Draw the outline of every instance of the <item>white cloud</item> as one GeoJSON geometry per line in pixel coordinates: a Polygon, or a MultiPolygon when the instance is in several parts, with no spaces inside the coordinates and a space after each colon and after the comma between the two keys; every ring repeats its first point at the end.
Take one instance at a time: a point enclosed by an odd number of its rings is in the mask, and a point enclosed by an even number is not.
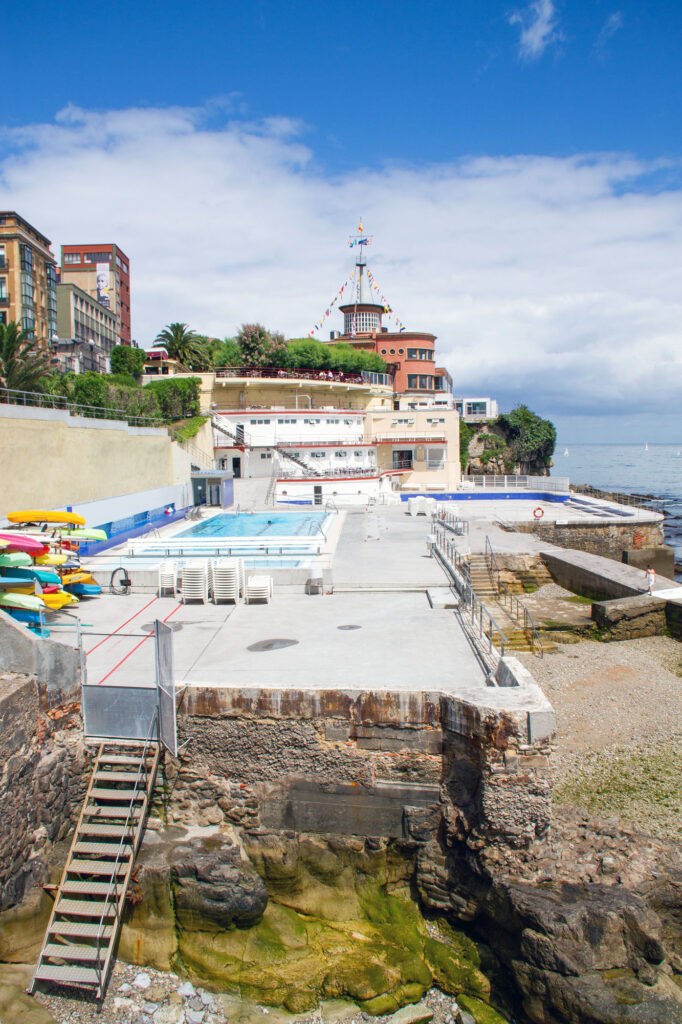
{"type": "MultiPolygon", "coordinates": [[[[593,154],[561,159],[538,156],[469,159],[427,167],[389,167],[330,176],[321,172],[296,123],[279,119],[258,124],[229,120],[216,128],[214,110],[174,108],[92,112],[69,108],[50,124],[3,131],[0,148],[13,151],[0,162],[0,207],[17,210],[56,243],[116,241],[131,258],[133,335],[148,346],[163,325],[177,319],[216,336],[232,335],[242,322],[259,320],[292,336],[306,335],[348,273],[354,255],[345,242],[361,215],[375,238],[368,257],[380,286],[407,327],[437,333],[440,362],[449,368],[458,391],[492,393],[508,406],[522,400],[548,414],[657,412],[677,415],[682,374],[680,259],[682,247],[682,188],[652,193],[638,187],[663,167],[618,154],[593,154]]],[[[325,320],[325,331],[341,326],[338,315],[325,320]]]]}
{"type": "Polygon", "coordinates": [[[605,21],[597,37],[594,47],[595,52],[599,53],[603,53],[609,40],[623,27],[623,15],[621,11],[615,11],[605,21]]]}
{"type": "Polygon", "coordinates": [[[559,32],[555,6],[553,0],[534,0],[522,10],[515,10],[508,18],[509,25],[520,25],[519,55],[524,59],[531,60],[539,58],[551,44],[559,41],[561,37],[559,32]]]}

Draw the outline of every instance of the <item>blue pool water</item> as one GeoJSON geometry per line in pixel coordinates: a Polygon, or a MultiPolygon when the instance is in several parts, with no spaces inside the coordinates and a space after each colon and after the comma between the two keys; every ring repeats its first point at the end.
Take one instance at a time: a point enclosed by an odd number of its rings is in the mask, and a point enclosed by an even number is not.
{"type": "Polygon", "coordinates": [[[275,511],[264,513],[223,513],[198,523],[176,535],[173,540],[183,537],[203,537],[207,538],[224,537],[281,537],[288,536],[313,537],[323,532],[322,525],[328,515],[327,511],[309,511],[304,513],[292,512],[283,513],[275,511]]]}

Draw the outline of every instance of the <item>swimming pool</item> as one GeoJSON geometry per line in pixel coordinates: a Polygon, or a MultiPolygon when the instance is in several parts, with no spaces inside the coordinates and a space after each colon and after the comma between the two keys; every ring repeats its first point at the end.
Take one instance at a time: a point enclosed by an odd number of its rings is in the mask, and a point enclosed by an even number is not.
{"type": "Polygon", "coordinates": [[[267,539],[273,537],[313,537],[326,534],[324,524],[330,513],[321,510],[302,513],[295,512],[237,513],[220,513],[185,530],[174,535],[174,538],[259,537],[267,539]]]}

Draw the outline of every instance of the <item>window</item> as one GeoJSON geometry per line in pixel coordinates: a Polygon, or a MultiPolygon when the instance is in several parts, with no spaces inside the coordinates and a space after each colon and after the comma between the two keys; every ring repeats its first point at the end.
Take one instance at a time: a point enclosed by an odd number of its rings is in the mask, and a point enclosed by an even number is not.
{"type": "Polygon", "coordinates": [[[322,451],[318,451],[320,452],[311,452],[310,454],[311,458],[325,458],[326,456],[326,452],[322,451]]]}
{"type": "Polygon", "coordinates": [[[110,262],[112,257],[111,252],[89,252],[84,254],[83,261],[87,263],[110,262]]]}
{"type": "Polygon", "coordinates": [[[355,451],[354,454],[355,458],[361,458],[363,453],[360,451],[355,451]]]}
{"type": "Polygon", "coordinates": [[[400,355],[404,354],[404,349],[400,348],[398,351],[400,355]]]}
{"type": "Polygon", "coordinates": [[[413,389],[418,387],[418,376],[415,374],[408,374],[407,380],[408,384],[407,385],[409,389],[413,389]]]}
{"type": "Polygon", "coordinates": [[[64,265],[75,264],[81,264],[81,257],[80,253],[65,253],[63,260],[64,265]]]}
{"type": "Polygon", "coordinates": [[[265,452],[260,454],[260,458],[263,460],[270,459],[272,458],[272,453],[268,452],[265,452]]]}
{"type": "Polygon", "coordinates": [[[7,297],[6,282],[6,278],[0,278],[0,299],[4,299],[7,297]]]}
{"type": "Polygon", "coordinates": [[[429,448],[427,451],[427,469],[439,469],[444,467],[444,448],[429,448]]]}
{"type": "Polygon", "coordinates": [[[419,389],[428,389],[429,385],[429,378],[425,375],[419,375],[419,389]]]}
{"type": "Polygon", "coordinates": [[[336,451],[335,453],[335,457],[338,458],[346,458],[348,454],[346,451],[336,451]]]}
{"type": "Polygon", "coordinates": [[[485,416],[487,412],[487,403],[484,401],[474,401],[466,403],[466,415],[471,416],[480,415],[485,416]]]}
{"type": "Polygon", "coordinates": [[[412,469],[413,453],[411,449],[406,450],[393,450],[393,469],[412,469]]]}
{"type": "Polygon", "coordinates": [[[391,349],[390,352],[390,354],[395,354],[395,349],[391,349]]]}

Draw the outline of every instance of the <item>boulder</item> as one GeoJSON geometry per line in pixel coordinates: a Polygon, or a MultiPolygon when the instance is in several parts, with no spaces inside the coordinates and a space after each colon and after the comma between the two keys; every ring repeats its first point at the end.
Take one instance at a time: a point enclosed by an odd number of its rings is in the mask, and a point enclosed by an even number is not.
{"type": "Polygon", "coordinates": [[[591,617],[602,632],[602,639],[614,641],[664,634],[667,628],[665,600],[643,595],[593,603],[591,617]]]}

